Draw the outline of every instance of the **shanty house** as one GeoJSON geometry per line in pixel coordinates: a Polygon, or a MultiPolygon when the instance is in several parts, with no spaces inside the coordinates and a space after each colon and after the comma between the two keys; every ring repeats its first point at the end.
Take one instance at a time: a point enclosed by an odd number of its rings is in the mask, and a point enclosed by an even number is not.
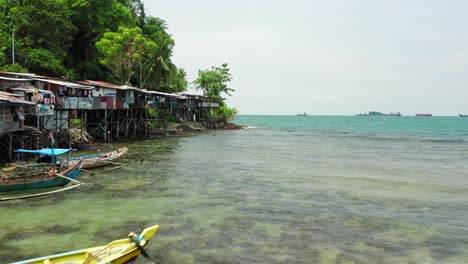
{"type": "Polygon", "coordinates": [[[14,94],[6,92],[0,92],[0,130],[11,129],[22,129],[24,125],[24,119],[23,110],[35,106],[35,104],[31,102],[26,101],[19,98],[14,94]]]}
{"type": "Polygon", "coordinates": [[[126,86],[122,86],[109,83],[101,81],[85,80],[86,81],[79,81],[78,83],[94,87],[93,94],[94,99],[93,106],[92,110],[103,110],[124,109],[128,109],[130,105],[134,102],[134,94],[133,90],[126,86]]]}

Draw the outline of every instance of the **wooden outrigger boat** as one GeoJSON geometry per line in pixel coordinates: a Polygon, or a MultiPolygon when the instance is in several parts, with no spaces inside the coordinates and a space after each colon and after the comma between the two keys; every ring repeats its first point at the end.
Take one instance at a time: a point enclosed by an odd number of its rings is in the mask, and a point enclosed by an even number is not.
{"type": "Polygon", "coordinates": [[[104,153],[95,154],[86,156],[75,157],[70,159],[66,164],[67,168],[73,166],[77,163],[82,160],[83,162],[83,169],[88,169],[109,165],[120,165],[113,162],[111,162],[119,158],[123,155],[127,153],[128,149],[128,147],[123,147],[116,150],[110,152],[104,153]]]}
{"type": "Polygon", "coordinates": [[[0,169],[0,192],[19,191],[42,188],[55,187],[61,187],[66,185],[71,182],[75,185],[56,190],[46,192],[26,195],[11,197],[0,197],[0,201],[4,201],[37,197],[72,189],[83,184],[75,179],[81,171],[82,165],[82,161],[68,167],[64,166],[69,159],[71,149],[54,149],[54,140],[52,131],[49,135],[52,148],[46,148],[38,150],[20,149],[15,150],[15,152],[22,153],[28,153],[40,155],[40,159],[35,163],[25,163],[23,162],[10,164],[9,167],[0,169]],[[56,162],[56,155],[61,155],[68,154],[68,158],[66,161],[62,159],[56,162]]]}
{"type": "Polygon", "coordinates": [[[117,240],[113,241],[106,245],[63,253],[12,263],[13,264],[42,264],[46,263],[63,264],[95,264],[99,263],[114,264],[132,264],[138,257],[141,254],[148,257],[144,249],[144,248],[157,231],[159,228],[158,224],[144,229],[140,235],[131,232],[126,239],[117,240]]]}
{"type": "MultiPolygon", "coordinates": [[[[40,188],[57,187],[65,186],[71,181],[77,182],[74,179],[78,176],[81,170],[82,163],[78,162],[73,166],[65,167],[57,165],[55,163],[25,163],[13,164],[8,167],[0,169],[0,192],[15,191],[27,190],[40,188]]],[[[56,152],[62,154],[71,151],[69,150],[58,149],[56,152]]],[[[45,154],[51,149],[44,149],[35,151],[40,154],[42,150],[45,154]]],[[[16,150],[19,152],[32,152],[29,150],[16,150]]]]}

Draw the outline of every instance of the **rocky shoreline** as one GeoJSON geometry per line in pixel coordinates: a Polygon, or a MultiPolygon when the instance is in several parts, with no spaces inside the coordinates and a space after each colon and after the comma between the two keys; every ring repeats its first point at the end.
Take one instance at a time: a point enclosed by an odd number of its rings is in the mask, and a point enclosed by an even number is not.
{"type": "MultiPolygon", "coordinates": [[[[239,125],[232,123],[217,123],[215,128],[208,128],[201,123],[197,122],[187,122],[183,123],[169,124],[163,128],[154,128],[151,132],[151,136],[143,138],[141,139],[146,139],[166,137],[181,136],[186,136],[197,133],[201,133],[218,130],[235,130],[244,129],[246,126],[239,125]]],[[[102,140],[98,140],[94,138],[86,132],[81,133],[80,129],[70,129],[69,133],[70,139],[71,147],[78,150],[83,150],[91,148],[94,146],[102,144],[102,140]]],[[[110,142],[123,142],[136,141],[139,139],[125,139],[121,138],[119,139],[111,139],[110,142]]],[[[61,142],[62,145],[66,142],[61,142]]]]}

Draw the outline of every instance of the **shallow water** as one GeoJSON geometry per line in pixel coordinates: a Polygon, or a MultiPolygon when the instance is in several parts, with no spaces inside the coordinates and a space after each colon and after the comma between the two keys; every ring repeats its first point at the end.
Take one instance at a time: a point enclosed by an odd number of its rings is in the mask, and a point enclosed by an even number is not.
{"type": "MultiPolygon", "coordinates": [[[[0,203],[0,258],[2,263],[103,244],[153,224],[161,224],[161,229],[147,247],[148,252],[162,263],[465,263],[468,258],[468,119],[446,118],[437,119],[342,117],[270,117],[240,116],[235,122],[251,126],[244,130],[210,132],[187,137],[167,138],[130,143],[128,154],[118,161],[128,164],[122,169],[101,175],[82,174],[79,178],[86,185],[68,192],[46,197],[0,203]]],[[[148,263],[141,256],[137,263],[148,263]]],[[[119,145],[105,146],[114,149],[119,145]]]]}

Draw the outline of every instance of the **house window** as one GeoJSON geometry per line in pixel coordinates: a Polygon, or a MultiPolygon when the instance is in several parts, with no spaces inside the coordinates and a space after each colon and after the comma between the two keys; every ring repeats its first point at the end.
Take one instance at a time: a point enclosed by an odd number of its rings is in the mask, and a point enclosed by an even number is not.
{"type": "Polygon", "coordinates": [[[10,107],[0,106],[0,121],[7,122],[13,121],[12,120],[12,115],[10,109],[10,107]]]}

